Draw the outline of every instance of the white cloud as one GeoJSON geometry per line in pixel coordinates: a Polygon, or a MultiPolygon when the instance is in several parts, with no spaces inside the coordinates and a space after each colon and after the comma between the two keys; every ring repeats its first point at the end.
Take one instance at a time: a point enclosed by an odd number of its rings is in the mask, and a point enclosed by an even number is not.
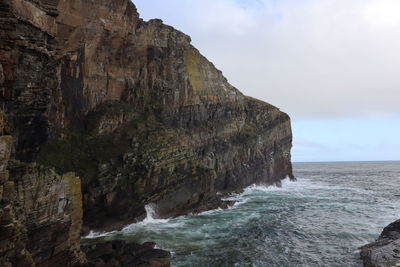
{"type": "Polygon", "coordinates": [[[388,0],[384,1],[380,0],[376,0],[370,2],[365,9],[365,15],[368,21],[372,24],[378,26],[398,26],[400,22],[400,1],[396,0],[388,0]]]}
{"type": "Polygon", "coordinates": [[[135,0],[135,4],[146,19],[157,17],[191,35],[194,45],[220,69],[224,72],[230,82],[246,94],[262,99],[278,106],[295,118],[340,117],[367,117],[379,114],[399,114],[400,84],[400,0],[231,0],[135,0]]]}

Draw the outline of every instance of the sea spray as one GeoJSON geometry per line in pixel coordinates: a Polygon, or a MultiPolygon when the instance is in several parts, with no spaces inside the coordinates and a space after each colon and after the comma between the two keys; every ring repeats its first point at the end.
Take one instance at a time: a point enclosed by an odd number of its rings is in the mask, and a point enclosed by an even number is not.
{"type": "Polygon", "coordinates": [[[169,222],[170,219],[157,219],[157,208],[156,204],[152,203],[148,203],[150,204],[145,205],[146,217],[143,221],[136,223],[131,224],[123,228],[121,232],[128,233],[134,231],[137,229],[151,225],[165,224],[169,222]]]}
{"type": "Polygon", "coordinates": [[[156,216],[156,205],[152,203],[145,205],[146,217],[144,221],[145,222],[149,223],[153,223],[157,220],[155,218],[156,216]]]}
{"type": "Polygon", "coordinates": [[[114,234],[114,238],[120,238],[139,243],[154,240],[161,248],[174,251],[172,266],[283,266],[287,267],[302,266],[347,266],[351,267],[362,266],[356,251],[358,247],[376,239],[384,226],[396,219],[399,215],[400,198],[396,197],[400,180],[400,163],[377,163],[373,166],[361,163],[330,163],[328,164],[294,164],[298,182],[283,181],[281,188],[260,186],[253,185],[245,189],[242,194],[232,195],[230,200],[235,200],[238,204],[227,210],[217,210],[165,220],[156,219],[156,206],[146,210],[148,215],[144,221],[130,226],[123,231],[114,234]]]}
{"type": "Polygon", "coordinates": [[[90,231],[88,235],[82,238],[85,239],[96,239],[98,238],[112,236],[118,233],[118,231],[104,232],[104,231],[102,232],[90,231]]]}

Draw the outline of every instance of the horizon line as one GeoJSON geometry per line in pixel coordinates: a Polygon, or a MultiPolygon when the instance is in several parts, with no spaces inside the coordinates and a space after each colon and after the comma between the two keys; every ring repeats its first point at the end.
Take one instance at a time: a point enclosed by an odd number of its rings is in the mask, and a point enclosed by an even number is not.
{"type": "Polygon", "coordinates": [[[377,162],[400,162],[400,160],[332,160],[330,161],[292,161],[292,163],[360,163],[377,162]]]}

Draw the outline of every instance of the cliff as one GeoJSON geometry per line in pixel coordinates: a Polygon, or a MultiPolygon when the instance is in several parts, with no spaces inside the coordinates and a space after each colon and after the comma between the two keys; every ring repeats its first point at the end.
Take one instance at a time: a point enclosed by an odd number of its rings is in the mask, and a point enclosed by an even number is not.
{"type": "Polygon", "coordinates": [[[377,267],[396,266],[400,266],[400,220],[397,220],[386,227],[376,241],[361,248],[361,257],[364,263],[364,267],[377,267]]]}
{"type": "MultiPolygon", "coordinates": [[[[3,179],[5,188],[8,181],[19,184],[17,196],[3,201],[2,209],[20,207],[22,216],[14,219],[29,232],[21,235],[22,242],[38,264],[43,259],[30,246],[34,243],[40,247],[42,242],[65,253],[75,253],[77,261],[84,261],[79,246],[79,233],[91,230],[112,230],[145,218],[145,205],[153,204],[160,218],[176,216],[226,205],[218,196],[218,192],[227,193],[237,191],[253,183],[274,184],[288,176],[293,178],[290,155],[292,137],[289,117],[274,106],[246,96],[230,85],[219,70],[193,47],[188,36],[157,20],[146,22],[140,19],[134,4],[127,0],[0,0],[0,80],[1,104],[4,115],[3,132],[7,141],[6,150],[11,156],[11,164],[6,164],[11,180],[3,179]],[[43,223],[63,233],[62,247],[48,241],[38,229],[38,242],[25,239],[43,223]],[[46,221],[40,219],[38,224],[30,225],[24,218],[37,215],[39,206],[47,206],[46,221]],[[54,206],[57,199],[72,199],[55,212],[54,206]],[[41,205],[28,193],[34,191],[40,196],[41,205]]],[[[56,253],[52,251],[49,258],[55,258],[56,253]]]]}
{"type": "Polygon", "coordinates": [[[77,265],[86,263],[86,259],[80,248],[80,238],[83,216],[81,186],[80,180],[73,172],[60,176],[51,169],[34,163],[25,163],[18,161],[10,160],[12,145],[12,137],[5,134],[5,127],[4,114],[0,111],[0,266],[34,266],[77,265]]]}

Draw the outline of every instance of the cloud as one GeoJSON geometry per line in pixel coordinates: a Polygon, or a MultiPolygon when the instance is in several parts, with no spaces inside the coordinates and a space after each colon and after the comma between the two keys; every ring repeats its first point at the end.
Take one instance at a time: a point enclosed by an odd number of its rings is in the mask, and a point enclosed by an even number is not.
{"type": "Polygon", "coordinates": [[[222,71],[232,84],[246,94],[259,98],[278,106],[296,119],[321,118],[370,117],[379,114],[391,115],[400,113],[400,81],[399,77],[400,63],[400,5],[398,0],[231,0],[134,0],[140,12],[146,19],[157,17],[163,19],[167,23],[191,35],[194,45],[222,71]]]}
{"type": "Polygon", "coordinates": [[[400,21],[400,17],[399,13],[400,7],[400,1],[394,0],[387,0],[385,1],[371,1],[367,6],[364,11],[366,16],[370,23],[374,24],[377,26],[385,26],[389,25],[391,26],[395,26],[399,25],[400,21]]]}

